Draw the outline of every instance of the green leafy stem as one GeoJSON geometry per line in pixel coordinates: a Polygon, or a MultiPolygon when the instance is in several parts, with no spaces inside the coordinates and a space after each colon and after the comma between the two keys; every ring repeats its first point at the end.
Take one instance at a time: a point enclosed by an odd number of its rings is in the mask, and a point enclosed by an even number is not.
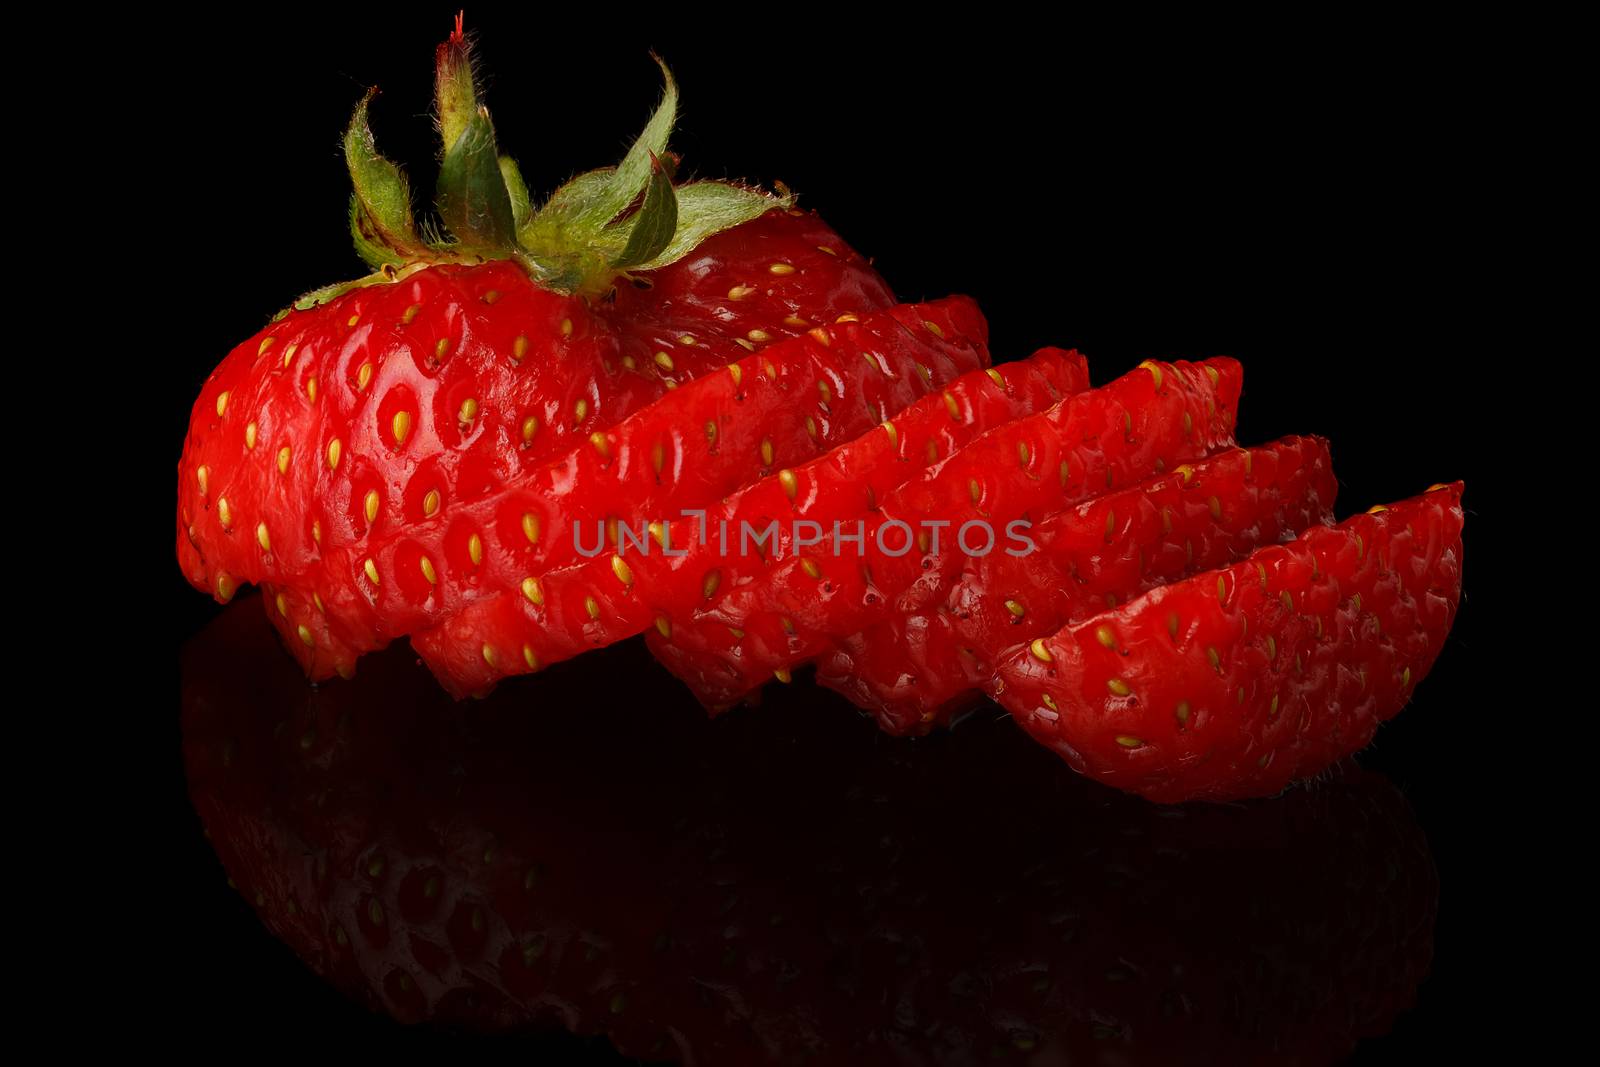
{"type": "Polygon", "coordinates": [[[499,152],[490,115],[481,101],[469,43],[458,14],[453,34],[437,48],[435,96],[443,150],[434,206],[444,231],[418,224],[403,170],[378,153],[367,115],[376,90],[369,91],[356,108],[344,138],[344,154],[353,185],[349,229],[357,252],[375,273],[308,293],[293,306],[308,309],[358,287],[391,282],[430,264],[513,260],[541,285],[560,292],[594,296],[605,292],[621,272],[656,270],[683,257],[711,235],[747,222],[774,208],[790,206],[792,199],[730,182],[706,181],[674,184],[675,157],[667,149],[679,102],[677,87],[668,67],[656,56],[666,85],[661,102],[620,164],[576,175],[535,210],[517,163],[499,152]]]}

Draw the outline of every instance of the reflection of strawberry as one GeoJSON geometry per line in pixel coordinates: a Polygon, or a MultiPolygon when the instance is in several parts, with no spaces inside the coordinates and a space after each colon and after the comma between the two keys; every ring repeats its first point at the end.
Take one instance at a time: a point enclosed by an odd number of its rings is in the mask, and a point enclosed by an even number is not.
{"type": "Polygon", "coordinates": [[[253,605],[234,604],[184,653],[185,752],[193,799],[228,873],[265,924],[326,979],[368,1005],[407,1021],[433,1020],[495,1030],[545,1024],[605,1034],[626,1055],[717,1065],[1017,1062],[1333,1063],[1409,1004],[1429,959],[1437,883],[1407,804],[1383,780],[1351,770],[1268,803],[1162,810],[1068,776],[1018,733],[987,717],[908,749],[880,738],[826,693],[788,687],[774,694],[767,714],[706,723],[682,693],[593,715],[593,694],[618,674],[653,671],[638,645],[611,648],[542,677],[542,715],[530,716],[515,686],[481,704],[453,706],[400,649],[375,656],[353,683],[311,692],[278,652],[253,605]]]}
{"type": "Polygon", "coordinates": [[[1047,518],[1030,531],[1038,551],[1020,557],[996,553],[964,560],[959,577],[943,588],[932,607],[892,617],[875,628],[845,639],[819,666],[818,679],[873,713],[889,733],[919,733],[949,723],[952,714],[972,705],[994,672],[994,652],[1021,644],[1160,585],[1237,560],[1256,547],[1294,537],[1316,522],[1329,522],[1336,488],[1326,441],[1297,436],[1264,447],[1226,451],[1124,489],[1099,496],[1047,518]]]}
{"type": "Polygon", "coordinates": [[[1002,659],[993,691],[1027,729],[1081,772],[1162,802],[1267,795],[1366,746],[1380,722],[1398,712],[1432,666],[1452,622],[1461,595],[1461,485],[1457,483],[1329,527],[1314,527],[1292,543],[1262,548],[1240,563],[1166,586],[1017,649],[1002,659]]]}
{"type": "MultiPolygon", "coordinates": [[[[671,183],[666,141],[677,108],[674,86],[621,166],[578,176],[535,212],[510,157],[498,157],[458,27],[440,51],[438,105],[445,152],[438,207],[451,237],[429,240],[413,221],[405,179],[373,146],[363,101],[346,137],[346,154],[356,191],[351,220],[358,250],[376,271],[368,279],[313,294],[234,350],[212,374],[195,403],[179,471],[178,555],[189,580],[225,602],[242,582],[270,583],[268,603],[285,607],[276,620],[314,677],[349,670],[356,655],[405,631],[388,613],[417,608],[435,585],[470,591],[481,559],[494,562],[529,540],[452,521],[459,510],[571,451],[678,385],[840,316],[889,306],[894,298],[877,274],[824,224],[783,199],[721,182],[671,183]],[[440,543],[408,555],[401,545],[412,532],[440,543]]],[[[932,354],[922,361],[937,382],[960,371],[932,354]]]]}

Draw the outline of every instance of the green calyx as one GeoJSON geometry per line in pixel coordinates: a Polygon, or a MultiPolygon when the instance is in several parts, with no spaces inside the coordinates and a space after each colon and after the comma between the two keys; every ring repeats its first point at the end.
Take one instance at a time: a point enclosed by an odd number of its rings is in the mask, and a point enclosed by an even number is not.
{"type": "Polygon", "coordinates": [[[657,57],[665,82],[664,96],[645,128],[620,164],[577,175],[535,208],[515,160],[498,152],[492,120],[481,100],[460,15],[452,35],[437,49],[435,91],[443,151],[434,207],[443,230],[419,224],[413,214],[409,185],[401,169],[378,153],[366,116],[376,90],[369,91],[356,108],[342,145],[353,186],[349,224],[356,251],[376,273],[302,296],[294,307],[307,309],[355,288],[392,281],[430,264],[514,260],[538,283],[557,292],[602,295],[623,272],[654,270],[680,259],[711,235],[747,222],[776,207],[788,207],[793,199],[726,182],[706,181],[674,184],[675,157],[667,149],[677,110],[677,88],[669,70],[657,57]]]}

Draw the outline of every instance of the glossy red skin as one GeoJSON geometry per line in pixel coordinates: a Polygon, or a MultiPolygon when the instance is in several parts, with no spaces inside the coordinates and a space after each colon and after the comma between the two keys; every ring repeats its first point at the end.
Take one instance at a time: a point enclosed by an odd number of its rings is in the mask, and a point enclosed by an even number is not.
{"type": "Polygon", "coordinates": [[[897,735],[918,734],[949,724],[954,715],[972,706],[992,676],[996,659],[1010,648],[1121,603],[1152,588],[1237,561],[1263,545],[1294,538],[1314,524],[1330,524],[1337,487],[1325,439],[1290,436],[1265,447],[1225,451],[1131,487],[1097,497],[1047,518],[1031,531],[1039,550],[1019,558],[1000,553],[970,558],[933,607],[892,618],[843,640],[818,663],[816,679],[870,712],[885,731],[897,735]],[[1007,602],[1024,609],[1019,617],[1007,602]]]}
{"type": "Polygon", "coordinates": [[[762,574],[694,612],[692,627],[674,615],[671,639],[652,634],[651,650],[710,707],[727,706],[771,679],[833,649],[833,640],[889,617],[928,607],[969,558],[957,545],[956,532],[963,522],[984,518],[995,528],[997,553],[1005,552],[1005,524],[1018,519],[1041,519],[1072,504],[1230,445],[1243,370],[1235,360],[1219,357],[1199,364],[1183,362],[1138,368],[1106,386],[1067,398],[1048,410],[1001,425],[883,500],[876,520],[900,520],[916,527],[923,518],[950,520],[937,550],[892,557],[869,535],[865,557],[832,557],[827,545],[814,551],[821,578],[813,578],[793,555],[768,565],[762,574]]]}
{"type": "MultiPolygon", "coordinates": [[[[451,581],[430,589],[416,568],[422,553],[438,559],[447,545],[431,545],[419,535],[399,545],[390,558],[376,557],[381,571],[411,577],[415,603],[386,608],[385,624],[411,631],[414,646],[429,660],[451,636],[430,630],[483,596],[505,601],[514,608],[525,579],[584,562],[577,539],[592,547],[607,524],[621,521],[637,533],[642,520],[679,518],[682,510],[714,502],[786,465],[801,462],[858,435],[935,387],[988,364],[987,324],[971,299],[956,297],[924,304],[902,305],[817,328],[679,388],[565,456],[520,480],[514,487],[457,511],[451,528],[480,529],[490,550],[477,568],[465,556],[450,561],[471,572],[473,596],[454,595],[451,581]],[[522,524],[530,514],[539,522],[539,540],[530,543],[522,524]],[[896,369],[892,377],[875,370],[874,359],[896,369]]],[[[351,559],[348,570],[359,577],[361,560],[351,559]]]]}
{"type": "MultiPolygon", "coordinates": [[[[802,514],[824,524],[859,514],[870,497],[884,494],[914,475],[930,449],[944,455],[989,427],[1052,402],[1054,397],[1086,386],[1088,372],[1081,356],[1047,348],[1015,368],[970,373],[894,415],[894,436],[881,426],[815,460],[760,481],[707,508],[705,543],[699,545],[697,520],[679,518],[672,544],[679,557],[629,548],[621,557],[632,572],[632,584],[622,584],[614,570],[615,551],[548,578],[544,604],[508,605],[496,613],[472,608],[451,621],[445,639],[417,647],[448,689],[474,692],[502,677],[551,664],[687,616],[690,603],[704,599],[707,577],[714,570],[718,581],[739,582],[763,570],[762,558],[754,551],[738,553],[740,523],[759,528],[794,511],[781,483],[788,476],[825,488],[809,495],[802,514]],[[523,650],[520,666],[503,649],[523,650]],[[723,553],[719,530],[728,530],[729,548],[723,553]],[[950,419],[948,404],[955,403],[963,418],[950,419]]],[[[896,380],[918,375],[903,363],[887,368],[896,380]]],[[[783,524],[775,552],[785,552],[792,529],[783,524]]]]}
{"type": "Polygon", "coordinates": [[[440,637],[430,631],[477,600],[521,597],[523,580],[582,561],[573,537],[576,523],[592,537],[600,525],[620,520],[637,525],[640,516],[673,516],[683,508],[718,499],[770,472],[761,444],[777,459],[806,458],[862,431],[936,384],[988,363],[987,325],[970,299],[957,297],[925,304],[903,305],[811,330],[679,387],[605,431],[527,471],[512,484],[455,508],[434,521],[420,521],[379,544],[324,554],[324,576],[333,579],[317,588],[327,611],[312,613],[315,621],[337,629],[343,642],[379,648],[391,635],[409,633],[422,654],[430,656],[440,637]],[[868,353],[907,371],[891,379],[871,369],[868,353]],[[388,580],[374,587],[364,569],[368,558],[388,580]],[[481,556],[475,563],[469,546],[472,535],[480,537],[481,556]],[[530,515],[537,524],[538,540],[530,540],[524,524],[530,515]],[[435,568],[436,582],[429,583],[421,567],[424,558],[435,568]]]}
{"type": "Polygon", "coordinates": [[[281,653],[253,603],[228,608],[183,653],[183,752],[195,809],[242,902],[310,968],[358,1002],[399,1019],[497,1031],[553,1026],[606,1037],[624,1055],[718,1067],[800,1063],[844,1067],[994,1063],[1319,1064],[1341,1061],[1360,1037],[1383,1032],[1410,1002],[1430,962],[1438,885],[1425,840],[1401,793],[1379,777],[1348,766],[1272,802],[1164,810],[1069,774],[1004,721],[984,720],[913,746],[874,743],[870,728],[829,693],[795,687],[774,694],[766,714],[708,723],[680,688],[663,683],[659,699],[595,712],[593,698],[618,676],[660,673],[634,642],[500,690],[485,704],[452,705],[401,647],[374,656],[351,684],[309,689],[281,653]]]}
{"type": "Polygon", "coordinates": [[[1315,527],[1293,543],[1261,549],[1244,562],[1165,587],[1040,640],[1048,663],[1025,646],[1002,659],[991,692],[1033,736],[1090,777],[1163,803],[1268,796],[1366,746],[1380,722],[1399,712],[1440,651],[1457,609],[1461,588],[1461,483],[1456,483],[1332,527],[1315,527]],[[1095,638],[1099,628],[1108,626],[1117,639],[1110,649],[1095,638]]]}
{"type": "MultiPolygon", "coordinates": [[[[799,515],[824,523],[866,515],[867,499],[884,496],[919,472],[931,449],[944,456],[990,427],[1050,404],[1056,397],[1087,387],[1087,370],[1081,356],[1046,349],[1029,360],[994,372],[972,371],[894,415],[895,436],[879,427],[817,459],[760,481],[707,508],[707,544],[698,544],[696,520],[677,519],[671,547],[684,554],[670,558],[658,550],[645,553],[630,545],[620,553],[610,550],[583,564],[545,576],[542,604],[520,597],[474,605],[429,634],[415,635],[413,645],[446,687],[456,693],[478,693],[502,677],[538,669],[688,615],[690,605],[704,598],[705,577],[713,571],[730,584],[759,577],[766,565],[754,551],[740,556],[736,546],[741,521],[760,529],[769,519],[799,515]],[[790,473],[807,487],[801,503],[792,505],[782,485],[782,473],[790,473]],[[735,540],[725,555],[718,541],[722,522],[735,540]],[[629,585],[620,580],[613,561],[619,558],[628,566],[629,585]],[[948,405],[954,404],[961,418],[952,418],[948,405]]],[[[876,353],[892,361],[862,363],[886,369],[885,377],[912,387],[925,377],[913,366],[917,351],[876,353]]],[[[775,552],[786,552],[791,528],[784,522],[775,552]]],[[[852,323],[829,328],[835,332],[854,328],[852,323]]],[[[939,334],[948,334],[949,326],[935,323],[939,334]]]]}
{"type": "Polygon", "coordinates": [[[894,296],[874,270],[811,213],[776,211],[709,239],[683,261],[620,283],[609,297],[593,302],[545,291],[509,262],[426,268],[393,283],[359,289],[313,310],[291,312],[234,349],[207,381],[196,402],[178,471],[178,558],[191,583],[224,601],[243,582],[266,584],[269,607],[282,592],[287,613],[271,612],[287,643],[314,679],[353,669],[354,657],[405,632],[387,623],[397,597],[394,575],[373,590],[360,561],[388,551],[413,530],[445,530],[447,546],[434,566],[469,591],[465,530],[454,544],[451,518],[465,505],[493,494],[662,396],[670,383],[691,380],[751,354],[751,329],[781,341],[843,314],[890,306],[894,296]],[[412,415],[410,434],[397,445],[391,427],[400,409],[412,415]],[[432,488],[442,495],[436,516],[425,518],[422,502],[432,488]],[[381,495],[378,514],[367,522],[364,499],[374,489],[381,495]],[[479,412],[469,424],[457,418],[469,397],[479,412]],[[521,428],[532,415],[539,430],[526,442],[521,428]],[[329,467],[329,445],[341,441],[339,464],[329,467]],[[653,356],[668,351],[674,367],[664,372],[653,356]],[[728,295],[739,284],[754,289],[736,301],[728,295]],[[231,521],[224,528],[218,502],[226,499],[231,521]],[[313,593],[319,593],[332,618],[315,609],[313,593]],[[256,425],[255,448],[246,447],[247,426],[256,425]],[[261,523],[267,526],[269,550],[256,537],[261,523]],[[772,274],[775,262],[793,266],[793,273],[772,274]],[[360,383],[363,364],[372,367],[365,389],[360,383]],[[284,447],[291,449],[282,472],[277,458],[284,447]]]}

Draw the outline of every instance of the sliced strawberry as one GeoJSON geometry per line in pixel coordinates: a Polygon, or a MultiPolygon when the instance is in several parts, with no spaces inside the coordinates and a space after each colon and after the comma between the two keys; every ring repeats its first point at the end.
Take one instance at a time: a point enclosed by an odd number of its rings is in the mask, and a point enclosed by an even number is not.
{"type": "MultiPolygon", "coordinates": [[[[831,649],[833,636],[851,633],[894,614],[928,607],[971,555],[1024,550],[1008,538],[1012,523],[1041,519],[1066,506],[1230,445],[1242,375],[1238,362],[1220,357],[1203,363],[1146,364],[1105,387],[1071,397],[1047,411],[1002,425],[884,500],[870,527],[885,530],[881,539],[868,529],[863,552],[831,541],[800,559],[790,552],[691,617],[672,616],[670,632],[651,635],[651,649],[711,707],[729,704],[774,677],[786,681],[794,668],[831,649]],[[893,551],[914,535],[916,550],[896,556],[893,551]],[[926,519],[945,523],[937,531],[924,525],[926,519]]],[[[802,479],[795,500],[809,503],[813,489],[802,479]]],[[[799,503],[788,512],[805,515],[799,503]]]]}
{"type": "MultiPolygon", "coordinates": [[[[755,547],[740,551],[741,522],[761,531],[775,516],[793,513],[789,490],[804,481],[808,488],[801,508],[821,521],[862,514],[869,498],[884,495],[918,473],[920,463],[931,463],[992,426],[1014,419],[1087,386],[1087,371],[1080,356],[1047,349],[1027,361],[994,371],[975,371],[905,409],[891,421],[819,459],[763,480],[720,503],[708,506],[703,520],[664,514],[652,540],[637,517],[627,521],[643,547],[625,541],[587,563],[546,575],[521,596],[474,604],[431,631],[413,636],[413,645],[449,689],[476,693],[506,674],[522,673],[650,629],[669,628],[673,617],[687,617],[689,604],[714,595],[719,583],[758,574],[764,569],[755,547]],[[723,546],[723,530],[734,540],[723,546]]],[[[899,376],[907,372],[878,362],[874,356],[863,363],[899,376]]],[[[793,530],[779,529],[780,546],[765,551],[783,552],[793,530]]]]}
{"type": "Polygon", "coordinates": [[[1292,436],[1265,447],[1226,451],[1120,491],[1108,493],[1051,516],[1030,531],[1038,549],[1022,557],[999,552],[965,559],[961,573],[931,608],[889,618],[872,628],[837,642],[837,648],[818,663],[817,679],[873,713],[884,730],[896,734],[919,733],[948,724],[953,714],[971,706],[993,674],[995,653],[1121,603],[1149,589],[1236,561],[1262,545],[1295,537],[1316,523],[1331,523],[1336,484],[1325,439],[1292,436]]]}
{"type": "MultiPolygon", "coordinates": [[[[407,522],[378,531],[358,544],[325,552],[313,591],[322,600],[324,620],[284,617],[296,627],[327,624],[330,640],[365,652],[398,635],[432,627],[483,596],[521,597],[520,586],[548,570],[580,560],[573,532],[644,515],[675,515],[680,508],[718,499],[768,472],[779,457],[804,458],[854,436],[937,385],[988,363],[985,322],[970,299],[952,298],[927,304],[907,305],[816,328],[668,392],[660,401],[533,467],[503,486],[473,500],[439,502],[425,477],[412,477],[407,522]]],[[[320,638],[305,648],[312,651],[326,647],[320,638]]]]}
{"type": "Polygon", "coordinates": [[[1436,658],[1458,607],[1461,585],[1461,484],[1457,483],[1329,527],[1315,527],[1291,544],[1263,548],[1243,562],[1153,591],[1132,602],[1022,646],[1001,659],[992,693],[1030,733],[1085,774],[1160,802],[1269,795],[1368,744],[1379,722],[1397,713],[1436,658]]]}

